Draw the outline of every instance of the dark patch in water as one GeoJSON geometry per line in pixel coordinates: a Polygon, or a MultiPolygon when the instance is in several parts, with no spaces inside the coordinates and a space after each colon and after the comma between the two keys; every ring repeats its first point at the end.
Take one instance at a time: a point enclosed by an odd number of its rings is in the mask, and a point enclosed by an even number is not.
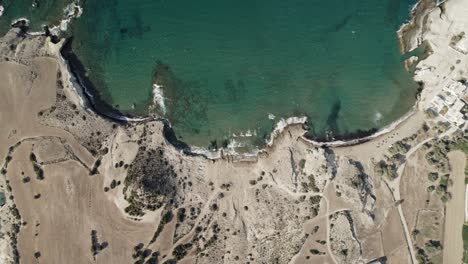
{"type": "MultiPolygon", "coordinates": [[[[362,130],[360,129],[355,132],[346,133],[342,133],[337,135],[333,135],[333,139],[326,135],[321,135],[313,134],[315,133],[309,131],[309,132],[305,134],[305,138],[318,142],[329,142],[341,140],[345,141],[363,138],[370,136],[376,133],[379,130],[376,128],[372,128],[367,130],[362,130]]],[[[361,143],[366,141],[368,140],[362,140],[361,143]]]]}
{"type": "Polygon", "coordinates": [[[354,132],[340,131],[337,121],[341,110],[341,102],[338,98],[332,106],[331,110],[326,122],[327,126],[326,132],[322,134],[318,134],[313,126],[307,130],[309,131],[305,134],[305,138],[319,142],[330,142],[340,140],[350,140],[362,138],[367,137],[377,132],[379,130],[376,128],[371,128],[367,130],[362,130],[360,129],[354,132]]]}
{"type": "MultiPolygon", "coordinates": [[[[83,65],[78,58],[72,51],[72,45],[73,39],[69,38],[65,43],[61,50],[61,54],[67,62],[70,68],[70,73],[76,78],[79,83],[86,91],[84,94],[88,103],[89,101],[89,107],[98,114],[115,122],[120,123],[126,123],[116,117],[121,116],[124,115],[113,107],[100,99],[100,96],[98,91],[91,81],[86,76],[86,71],[83,65]]],[[[185,155],[196,156],[205,156],[191,152],[190,146],[178,139],[168,120],[162,119],[164,125],[163,130],[163,135],[169,143],[178,149],[183,151],[185,155]]]]}
{"type": "Polygon", "coordinates": [[[153,76],[153,82],[163,86],[166,99],[166,104],[168,115],[168,119],[174,124],[183,124],[192,131],[190,133],[199,134],[202,127],[207,125],[208,116],[207,115],[207,102],[209,97],[205,94],[200,93],[201,90],[198,83],[193,81],[186,81],[179,78],[173,73],[169,66],[160,61],[157,61],[153,76]]]}
{"type": "Polygon", "coordinates": [[[353,15],[351,14],[343,18],[340,22],[336,24],[331,28],[330,32],[336,32],[334,33],[341,31],[349,22],[352,19],[353,15]]]}
{"type": "Polygon", "coordinates": [[[85,90],[84,93],[88,102],[89,102],[89,106],[93,111],[97,112],[106,117],[118,122],[124,122],[117,117],[124,115],[113,107],[101,99],[101,96],[98,90],[91,81],[87,78],[86,74],[86,70],[84,66],[72,50],[73,36],[72,38],[67,39],[60,52],[63,57],[67,62],[70,68],[70,72],[76,79],[80,85],[85,90]]]}
{"type": "Polygon", "coordinates": [[[134,22],[134,26],[128,27],[123,27],[119,29],[120,37],[123,40],[129,38],[137,38],[142,39],[144,34],[151,31],[151,27],[149,26],[145,26],[141,17],[138,13],[134,13],[132,16],[134,22]]]}
{"type": "Polygon", "coordinates": [[[244,82],[242,80],[238,80],[237,82],[231,79],[227,79],[224,83],[224,88],[226,92],[228,101],[231,102],[237,102],[245,96],[246,91],[244,82]]]}
{"type": "Polygon", "coordinates": [[[179,140],[176,135],[173,129],[167,120],[163,120],[164,125],[163,130],[163,134],[166,139],[174,146],[178,149],[181,150],[183,150],[185,154],[190,154],[190,146],[188,145],[184,142],[179,140]]]}
{"type": "Polygon", "coordinates": [[[327,124],[327,128],[326,131],[330,131],[330,132],[332,135],[340,133],[339,132],[339,128],[337,123],[338,117],[339,119],[339,114],[341,110],[341,100],[337,99],[333,104],[329,115],[328,115],[326,123],[327,124]]]}

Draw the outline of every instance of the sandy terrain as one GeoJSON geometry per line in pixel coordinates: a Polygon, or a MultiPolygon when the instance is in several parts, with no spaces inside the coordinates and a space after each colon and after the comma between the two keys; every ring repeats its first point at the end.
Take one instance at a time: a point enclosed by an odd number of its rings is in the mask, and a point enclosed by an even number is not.
{"type": "Polygon", "coordinates": [[[461,231],[461,227],[464,223],[465,193],[465,172],[464,174],[466,158],[464,152],[457,151],[449,154],[450,163],[452,167],[452,175],[453,183],[452,200],[447,203],[444,234],[444,240],[445,248],[443,256],[443,263],[456,263],[463,259],[463,241],[461,231]]]}
{"type": "MultiPolygon", "coordinates": [[[[178,244],[191,242],[198,234],[194,230],[198,225],[205,226],[201,232],[205,238],[213,237],[211,230],[214,223],[222,229],[218,232],[224,233],[224,241],[212,249],[206,249],[206,242],[194,242],[202,251],[210,250],[211,254],[196,255],[194,251],[188,251],[184,261],[189,264],[196,257],[198,262],[217,261],[222,257],[229,262],[237,262],[240,255],[250,259],[277,259],[281,264],[291,260],[296,263],[309,259],[332,264],[339,260],[368,261],[385,253],[378,244],[362,257],[360,252],[369,251],[354,242],[356,237],[343,214],[349,210],[356,210],[352,215],[369,221],[367,214],[359,211],[364,207],[374,211],[373,204],[363,206],[361,192],[353,188],[352,184],[367,185],[359,175],[363,173],[346,156],[340,157],[339,171],[335,171],[337,157],[330,156],[322,149],[311,146],[298,139],[304,132],[300,126],[291,127],[277,138],[273,146],[255,162],[232,162],[229,158],[211,162],[202,157],[185,156],[167,143],[161,135],[163,127],[159,121],[118,127],[107,131],[108,124],[90,112],[80,109],[73,110],[73,104],[62,99],[70,90],[61,88],[62,83],[57,73],[60,69],[55,59],[46,56],[32,59],[30,63],[1,62],[2,74],[11,81],[0,87],[5,99],[2,105],[16,111],[2,110],[2,119],[10,123],[10,131],[3,131],[3,145],[10,146],[22,142],[8,154],[11,158],[6,175],[13,189],[14,200],[21,214],[22,227],[18,237],[19,256],[27,263],[36,261],[48,263],[87,263],[94,260],[104,263],[130,263],[134,258],[134,247],[140,243],[153,252],[159,252],[161,260],[168,260],[178,244]],[[180,183],[190,188],[177,191],[175,198],[177,202],[174,214],[182,208],[199,210],[192,220],[183,222],[169,221],[154,244],[150,242],[165,210],[145,210],[144,216],[131,216],[124,212],[130,204],[127,199],[133,184],[124,184],[131,168],[122,165],[140,166],[136,163],[143,149],[159,148],[164,147],[166,161],[184,177],[180,183]],[[91,128],[107,133],[102,144],[81,140],[79,135],[97,133],[91,128]],[[99,243],[107,242],[106,247],[95,256],[90,249],[94,229],[99,243]],[[337,196],[336,191],[323,192],[324,188],[332,190],[329,179],[336,180],[336,186],[344,193],[337,196]],[[354,254],[349,257],[337,252],[337,248],[353,250],[354,254]],[[313,197],[322,202],[309,205],[304,203],[313,197]],[[100,164],[96,175],[90,175],[98,159],[100,164]],[[42,168],[44,180],[39,178],[35,166],[42,168]],[[113,180],[123,182],[114,188],[110,188],[113,180]],[[93,126],[84,126],[76,120],[85,120],[93,126]],[[58,118],[71,118],[76,121],[64,121],[58,118]],[[218,211],[213,211],[213,204],[218,204],[218,211]],[[68,115],[71,110],[75,115],[68,115]],[[309,177],[315,178],[311,183],[309,177]]],[[[362,238],[363,243],[371,244],[375,237],[367,235],[362,238]]],[[[362,229],[366,226],[356,219],[354,223],[362,229]]],[[[385,217],[377,221],[385,221],[385,217]]]]}
{"type": "MultiPolygon", "coordinates": [[[[159,120],[119,123],[104,118],[89,110],[80,90],[59,54],[62,43],[54,44],[43,36],[25,36],[17,30],[9,32],[0,42],[0,122],[7,125],[0,127],[0,158],[3,166],[0,188],[6,195],[6,204],[0,209],[1,231],[8,235],[0,241],[2,263],[15,263],[14,256],[19,256],[22,263],[329,263],[368,263],[376,259],[390,263],[416,263],[418,258],[426,258],[436,262],[456,263],[461,253],[461,241],[448,238],[459,236],[463,219],[463,186],[464,155],[458,152],[449,155],[453,175],[447,191],[453,195],[446,207],[448,218],[444,219],[442,194],[429,193],[428,173],[439,169],[427,162],[425,155],[434,149],[422,143],[439,141],[437,120],[430,119],[423,112],[425,106],[443,82],[443,76],[462,78],[468,60],[463,56],[453,72],[447,72],[447,58],[457,58],[461,55],[446,45],[453,33],[468,22],[460,13],[468,8],[466,2],[451,0],[458,8],[448,3],[444,13],[424,0],[412,24],[405,28],[404,50],[412,49],[426,39],[432,43],[433,55],[418,63],[415,77],[426,85],[413,114],[394,129],[367,142],[351,146],[329,147],[318,146],[304,140],[302,125],[289,126],[275,138],[274,143],[250,161],[242,161],[223,153],[215,161],[196,154],[188,155],[170,143],[164,135],[171,128],[159,120]],[[439,242],[449,249],[442,252],[439,242]]],[[[451,138],[457,130],[453,128],[444,134],[451,138]]]]}

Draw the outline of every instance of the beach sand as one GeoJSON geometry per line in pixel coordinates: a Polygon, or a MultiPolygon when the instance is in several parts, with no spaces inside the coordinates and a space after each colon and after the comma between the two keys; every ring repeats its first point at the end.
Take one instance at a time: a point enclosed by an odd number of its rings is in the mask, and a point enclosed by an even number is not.
{"type": "MultiPolygon", "coordinates": [[[[8,197],[6,205],[1,208],[2,231],[19,229],[0,242],[1,248],[11,253],[17,247],[22,263],[67,263],[130,263],[142,258],[156,258],[161,262],[179,258],[179,263],[305,263],[309,261],[324,263],[367,263],[378,258],[387,258],[390,263],[410,263],[416,257],[410,247],[424,239],[443,240],[443,235],[435,233],[431,236],[414,238],[405,229],[403,223],[412,231],[419,224],[426,225],[433,215],[422,213],[428,209],[415,195],[424,190],[428,182],[426,172],[435,169],[423,157],[431,149],[420,148],[419,143],[436,137],[437,122],[424,114],[426,103],[442,81],[417,72],[416,77],[427,82],[413,113],[390,129],[363,142],[342,142],[325,146],[305,140],[302,125],[289,125],[278,131],[273,142],[257,155],[245,160],[233,153],[220,152],[218,159],[209,159],[202,155],[188,154],[170,143],[166,137],[167,123],[151,119],[125,123],[112,121],[93,112],[59,53],[62,43],[54,44],[44,36],[25,36],[15,28],[0,40],[0,103],[0,135],[0,159],[4,170],[0,185],[8,197]],[[394,160],[389,148],[402,142],[416,148],[410,159],[394,160]],[[380,161],[404,168],[403,173],[393,180],[376,169],[380,161]],[[18,209],[20,217],[15,217],[14,204],[18,209]],[[421,129],[426,122],[429,131],[421,129]]],[[[421,67],[432,66],[436,75],[443,76],[445,69],[437,68],[438,63],[445,67],[443,55],[455,60],[458,55],[439,43],[435,33],[426,36],[433,42],[433,55],[420,63],[421,67]]],[[[423,9],[423,14],[437,15],[437,9],[423,9]]],[[[448,11],[447,16],[459,18],[460,14],[448,11]]],[[[433,196],[432,200],[439,201],[436,208],[441,208],[440,197],[433,196]]],[[[415,31],[408,43],[422,33],[415,31]]],[[[14,256],[2,254],[7,261],[14,256]]],[[[467,64],[464,57],[459,67],[467,64]]],[[[457,188],[454,200],[460,195],[457,188]]],[[[433,256],[442,258],[439,251],[433,256]]],[[[454,172],[460,170],[454,164],[454,172]]],[[[462,19],[456,23],[467,23],[462,19]]],[[[424,28],[415,24],[414,28],[424,28]]]]}

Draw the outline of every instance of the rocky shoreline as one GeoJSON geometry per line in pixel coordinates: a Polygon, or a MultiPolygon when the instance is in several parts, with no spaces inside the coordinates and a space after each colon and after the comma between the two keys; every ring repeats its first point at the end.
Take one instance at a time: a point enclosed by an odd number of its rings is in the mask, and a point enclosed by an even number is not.
{"type": "MultiPolygon", "coordinates": [[[[304,136],[306,118],[290,118],[278,123],[266,147],[253,156],[244,158],[219,149],[212,158],[178,141],[168,121],[161,119],[145,119],[133,122],[102,115],[89,105],[93,98],[87,96],[82,81],[73,72],[63,49],[66,40],[54,41],[45,36],[31,36],[16,28],[0,40],[0,82],[0,119],[6,126],[0,132],[0,159],[3,165],[0,180],[0,192],[5,192],[7,203],[0,214],[1,230],[16,231],[5,236],[11,240],[0,240],[2,251],[14,252],[16,246],[22,262],[67,263],[95,262],[106,263],[253,263],[368,263],[383,259],[391,263],[415,263],[416,259],[442,258],[443,231],[417,233],[427,224],[430,229],[443,229],[445,204],[451,197],[450,168],[446,154],[456,148],[465,134],[456,132],[457,127],[447,128],[436,119],[425,115],[422,104],[430,101],[431,92],[440,87],[441,78],[430,76],[445,76],[446,67],[435,67],[432,55],[421,63],[427,68],[435,68],[435,75],[423,75],[419,66],[416,71],[418,79],[429,78],[418,102],[412,111],[381,131],[361,139],[323,143],[311,141],[304,136]]],[[[435,45],[434,54],[444,62],[446,48],[435,45]]],[[[468,59],[463,57],[457,67],[468,66],[468,59]]],[[[419,31],[412,32],[413,37],[421,35],[419,31]]]]}
{"type": "MultiPolygon", "coordinates": [[[[83,97],[84,107],[89,108],[104,117],[119,123],[132,122],[139,122],[153,120],[160,120],[167,126],[167,130],[172,129],[169,120],[162,118],[155,118],[148,116],[134,116],[123,113],[100,98],[98,89],[94,85],[86,76],[86,71],[83,65],[72,49],[73,37],[65,40],[63,45],[60,50],[60,54],[64,60],[65,66],[75,80],[74,85],[79,96],[83,97]]],[[[317,137],[306,132],[303,137],[306,141],[318,146],[344,146],[362,143],[390,132],[413,113],[417,107],[418,101],[416,101],[415,107],[402,117],[380,129],[374,128],[368,130],[355,132],[346,134],[322,137],[317,137]]],[[[412,8],[410,22],[403,25],[397,33],[400,44],[400,48],[403,54],[416,48],[421,43],[409,43],[413,40],[418,38],[413,36],[417,30],[416,26],[422,23],[414,20],[420,19],[422,13],[434,7],[434,1],[430,0],[421,0],[412,8]]],[[[173,132],[167,134],[173,135],[167,140],[176,146],[183,147],[183,151],[187,153],[197,154],[201,154],[211,158],[218,158],[222,156],[221,152],[226,152],[232,155],[237,155],[247,157],[251,157],[256,155],[256,153],[263,152],[272,142],[277,134],[282,132],[287,126],[282,128],[277,131],[279,127],[277,123],[269,135],[269,139],[260,149],[256,149],[251,153],[237,153],[235,149],[217,149],[216,153],[204,147],[196,146],[191,146],[177,139],[173,132]]],[[[70,10],[78,8],[76,12],[68,12],[66,19],[68,24],[75,17],[81,15],[81,10],[79,6],[73,5],[70,10]]],[[[36,32],[31,35],[39,35],[44,34],[54,39],[54,42],[58,42],[56,30],[46,30],[44,33],[36,32]]],[[[19,24],[14,26],[22,29],[27,34],[27,25],[19,24]]],[[[297,119],[300,117],[291,117],[286,120],[280,120],[279,123],[289,120],[297,119]]],[[[307,126],[307,118],[299,123],[304,126],[307,126]]],[[[299,124],[298,122],[292,122],[288,125],[295,125],[299,124]]]]}
{"type": "Polygon", "coordinates": [[[414,6],[411,10],[410,19],[407,23],[403,24],[397,32],[398,37],[400,45],[400,50],[401,54],[405,54],[415,49],[422,44],[420,32],[424,31],[424,25],[423,21],[426,15],[433,9],[437,7],[435,0],[419,0],[414,6]]]}
{"type": "MultiPolygon", "coordinates": [[[[160,117],[156,118],[149,116],[131,116],[122,113],[112,106],[100,99],[98,90],[86,76],[86,71],[79,59],[72,51],[72,39],[68,39],[60,52],[65,60],[70,71],[78,81],[75,85],[79,85],[87,102],[85,106],[90,108],[97,113],[105,117],[118,122],[137,122],[153,120],[160,120],[166,125],[168,130],[172,129],[169,120],[160,117]]],[[[239,153],[233,149],[227,149],[219,148],[214,152],[207,148],[196,146],[191,146],[177,139],[173,131],[169,134],[173,135],[167,140],[176,146],[183,147],[183,151],[189,154],[200,154],[213,159],[221,158],[223,151],[232,155],[237,155],[241,158],[246,157],[250,158],[263,151],[271,145],[275,137],[288,127],[300,124],[306,128],[307,124],[307,118],[295,117],[288,118],[279,120],[275,127],[271,132],[265,145],[258,149],[250,153],[239,153]],[[286,126],[281,124],[286,122],[286,126]]],[[[416,107],[415,107],[401,118],[380,129],[374,128],[367,130],[345,134],[335,135],[332,137],[318,137],[311,135],[306,131],[302,137],[307,141],[318,146],[341,146],[354,145],[388,133],[407,118],[414,112],[416,107]]]]}
{"type": "MultiPolygon", "coordinates": [[[[87,107],[106,118],[119,122],[139,122],[147,120],[155,120],[151,117],[125,115],[114,107],[105,102],[100,98],[98,90],[86,76],[86,71],[79,59],[73,52],[72,47],[73,37],[66,40],[60,51],[61,55],[65,61],[66,67],[74,77],[76,81],[74,85],[79,85],[76,89],[84,91],[82,93],[78,92],[86,103],[83,107],[87,107]]],[[[353,133],[323,137],[318,137],[314,136],[309,133],[304,133],[304,139],[313,144],[321,146],[341,146],[357,144],[364,142],[389,132],[405,119],[401,118],[380,129],[373,128],[365,131],[358,131],[353,133]]],[[[218,158],[222,156],[220,152],[226,152],[235,155],[252,157],[263,150],[270,145],[277,133],[278,123],[270,133],[269,139],[264,146],[260,146],[260,149],[256,149],[251,153],[237,153],[235,149],[219,149],[216,153],[204,147],[194,146],[190,146],[178,140],[174,141],[176,137],[172,137],[168,140],[178,146],[183,146],[185,153],[202,154],[211,158],[218,158]]],[[[404,39],[406,34],[399,32],[409,31],[405,28],[410,27],[411,23],[402,27],[398,33],[402,49],[405,50],[403,43],[405,43],[404,39]]],[[[423,4],[417,4],[413,10],[412,21],[420,8],[424,6],[423,4]]],[[[156,120],[161,120],[168,128],[166,129],[171,129],[170,121],[162,118],[156,118],[156,120]]],[[[307,126],[307,119],[300,124],[307,126]]],[[[414,109],[403,117],[409,117],[414,109]]],[[[46,31],[45,34],[52,36],[50,31],[46,31]]],[[[290,125],[296,125],[298,122],[294,122],[290,125]]],[[[69,16],[68,22],[73,18],[69,16]]],[[[280,123],[286,121],[280,119],[280,123]]],[[[424,0],[420,3],[428,2],[424,0]]],[[[293,119],[296,117],[292,117],[288,119],[293,119]]]]}

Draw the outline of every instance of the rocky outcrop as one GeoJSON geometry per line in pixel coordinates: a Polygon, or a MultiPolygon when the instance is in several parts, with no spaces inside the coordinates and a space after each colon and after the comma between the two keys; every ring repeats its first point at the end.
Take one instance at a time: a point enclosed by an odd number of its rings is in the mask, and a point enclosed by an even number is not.
{"type": "Polygon", "coordinates": [[[330,229],[330,238],[331,248],[334,254],[338,259],[340,263],[358,263],[362,262],[361,259],[362,250],[359,242],[356,237],[356,233],[350,213],[347,211],[342,212],[330,216],[331,220],[330,229]]]}

